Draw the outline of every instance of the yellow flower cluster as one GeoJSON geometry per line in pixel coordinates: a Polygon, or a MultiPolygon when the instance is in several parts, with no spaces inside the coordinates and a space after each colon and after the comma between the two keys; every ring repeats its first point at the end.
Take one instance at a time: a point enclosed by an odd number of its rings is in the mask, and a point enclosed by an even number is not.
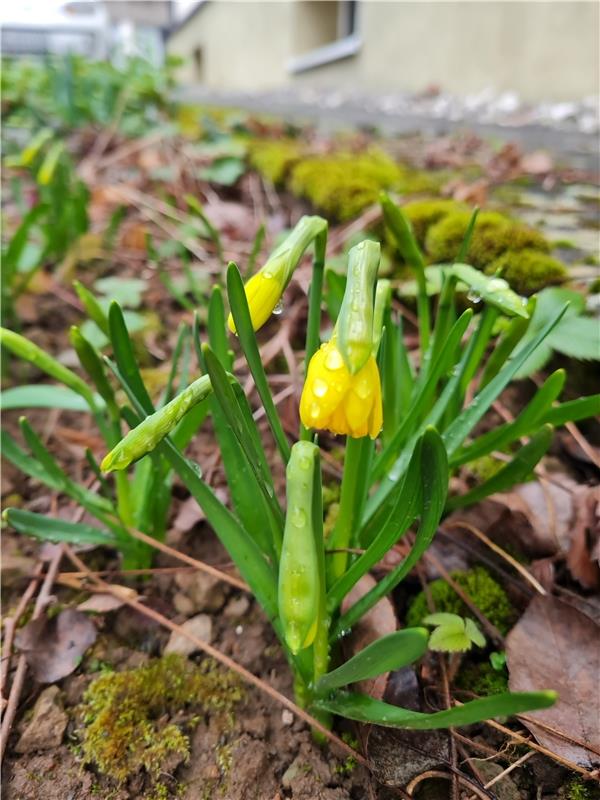
{"type": "Polygon", "coordinates": [[[348,369],[334,339],[321,346],[311,359],[300,403],[300,414],[303,424],[308,428],[327,429],[336,434],[344,434],[356,438],[368,435],[372,438],[376,438],[382,428],[382,401],[379,371],[374,357],[370,356],[365,365],[353,376],[348,369]]]}

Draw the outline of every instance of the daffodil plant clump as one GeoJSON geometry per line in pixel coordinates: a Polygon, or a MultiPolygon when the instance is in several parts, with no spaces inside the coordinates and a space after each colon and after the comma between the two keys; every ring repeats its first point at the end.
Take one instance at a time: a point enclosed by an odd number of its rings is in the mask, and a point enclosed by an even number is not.
{"type": "MultiPolygon", "coordinates": [[[[296,701],[327,725],[334,714],[383,725],[422,729],[465,725],[486,718],[546,707],[555,701],[552,691],[496,694],[425,714],[391,705],[351,688],[358,682],[417,661],[427,650],[430,635],[426,627],[409,627],[380,638],[344,662],[340,642],[354,625],[409,574],[430,545],[445,512],[471,504],[528,477],[551,443],[553,427],[599,412],[599,396],[558,403],[565,380],[564,371],[552,372],[517,418],[479,435],[475,427],[520,368],[558,323],[564,309],[529,336],[525,336],[536,299],[517,296],[501,276],[487,276],[465,262],[475,223],[474,217],[453,261],[440,265],[443,284],[435,306],[426,293],[424,256],[405,216],[389,197],[382,196],[384,220],[403,260],[413,268],[417,282],[419,359],[407,350],[389,282],[378,278],[380,244],[366,240],[350,250],[340,310],[327,341],[321,341],[323,280],[328,225],[320,216],[304,217],[245,286],[235,263],[228,266],[225,285],[230,315],[228,319],[221,285],[215,286],[210,297],[206,337],[201,335],[198,321],[181,329],[169,381],[158,401],[151,398],[143,381],[120,306],[114,302],[107,316],[87,289],[77,286],[83,305],[110,341],[111,355],[103,356],[76,327],[70,334],[86,380],[18,334],[3,330],[2,345],[63,384],[61,401],[92,412],[107,449],[100,465],[88,451],[88,467],[97,477],[97,492],[78,484],[64,472],[25,419],[21,422],[26,448],[4,433],[3,453],[25,473],[78,501],[96,520],[95,524],[68,522],[18,509],[8,509],[3,516],[17,530],[40,538],[106,546],[120,550],[127,568],[149,563],[152,541],[164,539],[174,475],[187,487],[272,624],[293,672],[296,701]],[[294,442],[285,434],[254,336],[280,302],[296,268],[310,247],[314,253],[305,348],[305,379],[299,403],[299,431],[294,442]],[[236,336],[259,394],[286,479],[286,497],[278,496],[271,467],[250,406],[232,366],[236,336]],[[201,467],[184,453],[206,415],[210,415],[229,486],[230,506],[224,504],[202,477],[201,467]],[[321,452],[333,435],[346,438],[339,511],[333,526],[324,537],[321,452]],[[449,475],[463,465],[498,451],[505,452],[504,465],[463,495],[448,495],[449,475]],[[368,591],[355,591],[360,581],[402,537],[408,544],[407,556],[368,591]],[[457,311],[457,285],[477,296],[476,310],[457,311]],[[190,382],[191,349],[195,350],[200,376],[190,382]],[[494,333],[499,316],[505,318],[499,337],[494,333]]],[[[480,646],[484,637],[468,620],[425,618],[439,641],[443,624],[464,644],[480,646]]]]}

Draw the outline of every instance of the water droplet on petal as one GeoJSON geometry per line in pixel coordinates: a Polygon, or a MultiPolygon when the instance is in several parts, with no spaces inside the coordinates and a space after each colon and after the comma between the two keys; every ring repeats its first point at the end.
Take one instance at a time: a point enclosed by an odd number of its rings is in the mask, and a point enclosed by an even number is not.
{"type": "Polygon", "coordinates": [[[264,279],[268,280],[272,278],[273,278],[273,274],[271,271],[267,270],[262,272],[262,275],[264,279]]]}
{"type": "Polygon", "coordinates": [[[336,349],[331,349],[327,355],[325,359],[325,365],[328,369],[332,370],[336,370],[340,369],[343,365],[343,359],[340,352],[336,349]]]}
{"type": "Polygon", "coordinates": [[[316,378],[313,382],[312,386],[312,390],[315,396],[320,398],[325,396],[328,390],[328,384],[324,380],[320,378],[316,378]]]}
{"type": "Polygon", "coordinates": [[[357,384],[354,390],[358,397],[365,400],[371,395],[372,391],[370,386],[367,380],[363,379],[357,384]]]}
{"type": "Polygon", "coordinates": [[[284,309],[284,305],[281,299],[278,301],[273,309],[272,313],[275,315],[280,315],[283,313],[284,309]]]}
{"type": "Polygon", "coordinates": [[[310,418],[314,420],[315,420],[319,417],[320,413],[320,407],[317,403],[313,403],[310,408],[310,418]]]}

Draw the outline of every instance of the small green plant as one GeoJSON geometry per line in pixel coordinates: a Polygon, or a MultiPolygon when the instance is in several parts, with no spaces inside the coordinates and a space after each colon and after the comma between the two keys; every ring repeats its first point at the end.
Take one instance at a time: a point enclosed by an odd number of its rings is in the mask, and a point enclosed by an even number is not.
{"type": "Polygon", "coordinates": [[[426,615],[423,621],[424,625],[435,626],[430,636],[428,646],[430,650],[447,653],[469,651],[473,645],[480,647],[485,647],[485,638],[476,624],[471,618],[464,618],[457,615],[443,612],[426,615]]]}
{"type": "MultiPolygon", "coordinates": [[[[455,571],[451,573],[452,580],[471,598],[475,605],[498,629],[501,633],[506,634],[516,619],[516,612],[509,600],[507,594],[497,581],[496,582],[484,567],[477,567],[467,571],[455,571]]],[[[436,611],[463,616],[469,615],[469,609],[448,583],[442,578],[432,581],[428,586],[428,592],[436,611]]],[[[421,592],[411,600],[407,613],[406,621],[409,626],[421,624],[429,612],[426,592],[421,592]]]]}
{"type": "MultiPolygon", "coordinates": [[[[43,538],[111,545],[131,554],[131,521],[141,529],[151,519],[156,537],[162,536],[169,503],[168,479],[175,473],[199,505],[272,625],[293,673],[296,701],[329,726],[332,713],[363,722],[418,729],[465,725],[495,715],[503,716],[552,705],[553,692],[503,693],[428,714],[400,708],[345,687],[416,661],[426,652],[429,632],[418,624],[379,639],[341,663],[337,643],[360,619],[409,574],[430,545],[445,512],[477,501],[528,477],[551,443],[553,426],[591,415],[599,409],[598,395],[555,405],[564,383],[564,371],[552,373],[515,420],[477,436],[476,426],[525,362],[562,319],[562,308],[516,353],[530,321],[530,304],[497,278],[490,278],[464,262],[476,219],[472,219],[454,264],[443,271],[441,293],[435,316],[426,289],[424,257],[401,210],[386,195],[382,199],[383,217],[404,259],[416,273],[420,356],[418,369],[408,357],[401,325],[392,308],[389,282],[377,282],[380,244],[365,239],[349,251],[345,288],[329,340],[321,343],[321,302],[328,223],[320,217],[305,217],[245,285],[236,264],[229,264],[226,277],[229,320],[220,287],[213,288],[208,308],[207,341],[202,342],[197,317],[193,341],[202,375],[190,384],[186,367],[177,386],[174,378],[184,345],[180,341],[166,391],[156,404],[149,397],[119,304],[112,303],[107,320],[94,298],[79,289],[88,313],[108,335],[113,357],[104,361],[74,333],[79,358],[98,395],[78,377],[18,335],[3,331],[2,342],[21,357],[33,362],[85,400],[105,434],[108,452],[99,467],[92,461],[103,495],[88,493],[65,476],[25,425],[24,431],[33,459],[8,438],[7,456],[24,471],[79,500],[100,522],[98,527],[59,521],[11,508],[3,516],[17,530],[43,538]],[[270,318],[307,248],[315,248],[306,337],[306,377],[300,401],[298,437],[291,443],[283,428],[260,357],[255,331],[270,318]],[[243,388],[234,374],[229,335],[234,332],[252,375],[286,476],[286,501],[275,491],[276,482],[243,388]],[[232,507],[226,507],[202,478],[200,467],[183,452],[207,412],[211,416],[228,483],[232,507]],[[338,512],[325,539],[320,447],[328,441],[325,432],[316,443],[316,430],[347,436],[338,512]],[[461,496],[448,494],[450,471],[499,449],[510,454],[503,468],[461,496]],[[412,527],[415,537],[406,557],[359,600],[346,602],[353,588],[412,527]],[[457,314],[455,296],[459,281],[478,294],[483,309],[475,318],[472,309],[457,314]],[[126,404],[108,381],[105,364],[126,397],[126,404]],[[504,335],[494,339],[495,321],[507,317],[504,335]],[[513,454],[511,448],[525,437],[528,441],[513,454]],[[132,482],[125,472],[135,463],[132,482]],[[115,473],[114,489],[105,473],[115,473]]],[[[465,622],[459,634],[477,642],[476,630],[465,622]]]]}

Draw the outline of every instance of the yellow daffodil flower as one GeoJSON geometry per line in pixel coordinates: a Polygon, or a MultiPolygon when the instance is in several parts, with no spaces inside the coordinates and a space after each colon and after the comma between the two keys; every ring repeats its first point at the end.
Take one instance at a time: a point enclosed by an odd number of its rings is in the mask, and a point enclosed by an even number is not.
{"type": "MultiPolygon", "coordinates": [[[[273,272],[262,270],[252,276],[244,286],[253,328],[256,332],[267,321],[279,302],[285,287],[281,279],[273,272]]],[[[231,314],[228,316],[228,327],[232,333],[236,333],[235,325],[231,314]]]]}
{"type": "Polygon", "coordinates": [[[300,414],[302,422],[307,428],[327,429],[336,434],[343,434],[356,438],[368,435],[374,439],[380,432],[383,420],[381,386],[379,372],[375,358],[372,354],[363,366],[356,374],[352,375],[345,363],[334,336],[317,351],[311,359],[300,403],[300,414]]]}
{"type": "MultiPolygon", "coordinates": [[[[319,216],[304,216],[298,222],[295,227],[279,247],[277,247],[263,267],[245,284],[245,292],[253,328],[256,332],[265,323],[276,309],[287,286],[306,249],[314,242],[317,248],[317,242],[322,240],[327,228],[327,222],[319,216]]],[[[237,333],[233,315],[229,313],[228,322],[229,331],[237,333]]]]}

